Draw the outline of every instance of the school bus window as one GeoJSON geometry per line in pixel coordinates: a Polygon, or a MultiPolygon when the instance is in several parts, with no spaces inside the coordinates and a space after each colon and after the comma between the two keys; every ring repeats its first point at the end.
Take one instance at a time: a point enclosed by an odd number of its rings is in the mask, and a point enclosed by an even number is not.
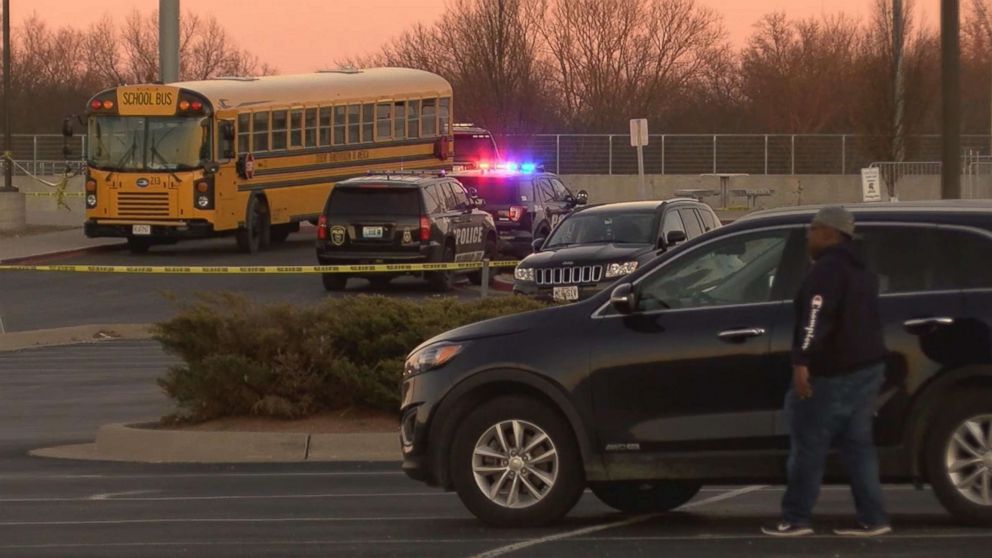
{"type": "Polygon", "coordinates": [[[317,133],[317,109],[311,108],[306,110],[305,125],[305,132],[304,145],[308,147],[312,147],[317,145],[316,141],[317,133]]]}
{"type": "Polygon", "coordinates": [[[346,143],[346,133],[347,129],[346,114],[346,107],[342,105],[333,107],[333,122],[332,120],[333,131],[332,136],[334,145],[342,145],[346,143]]]}
{"type": "Polygon", "coordinates": [[[376,141],[381,141],[390,139],[392,130],[391,111],[392,106],[391,103],[380,103],[376,105],[376,141]]]}
{"type": "Polygon", "coordinates": [[[288,111],[283,110],[272,111],[272,150],[278,150],[285,149],[287,145],[288,119],[288,111]]]}
{"type": "Polygon", "coordinates": [[[438,112],[439,116],[439,127],[438,131],[440,136],[450,135],[451,131],[449,124],[450,122],[450,98],[443,98],[439,100],[439,108],[438,112]]]}
{"type": "Polygon", "coordinates": [[[243,113],[238,115],[237,123],[238,131],[238,153],[246,153],[250,151],[251,117],[250,113],[243,113]]]}
{"type": "Polygon", "coordinates": [[[265,151],[269,150],[269,112],[257,112],[253,114],[252,123],[253,151],[265,151]]]}
{"type": "Polygon", "coordinates": [[[422,105],[422,115],[421,119],[422,125],[422,134],[424,137],[428,137],[437,135],[437,124],[436,99],[424,99],[422,105]]]}
{"type": "Polygon", "coordinates": [[[290,147],[303,147],[303,110],[293,110],[290,114],[290,147]]]}
{"type": "Polygon", "coordinates": [[[394,113],[393,117],[394,127],[393,137],[400,140],[405,139],[406,135],[405,133],[406,117],[406,103],[402,101],[398,101],[394,103],[394,113]]]}
{"type": "Polygon", "coordinates": [[[347,109],[348,121],[348,135],[347,142],[350,144],[356,144],[361,143],[360,132],[360,105],[348,105],[347,109]]]}
{"type": "Polygon", "coordinates": [[[420,137],[420,100],[412,100],[408,102],[407,109],[407,136],[410,138],[416,138],[420,137]]]}
{"type": "Polygon", "coordinates": [[[362,136],[361,141],[364,143],[370,143],[373,141],[374,119],[374,105],[370,103],[362,105],[362,136]]]}
{"type": "Polygon", "coordinates": [[[331,137],[332,129],[331,125],[332,111],[332,107],[321,107],[319,111],[319,129],[320,145],[323,146],[327,146],[331,145],[331,137]]]}

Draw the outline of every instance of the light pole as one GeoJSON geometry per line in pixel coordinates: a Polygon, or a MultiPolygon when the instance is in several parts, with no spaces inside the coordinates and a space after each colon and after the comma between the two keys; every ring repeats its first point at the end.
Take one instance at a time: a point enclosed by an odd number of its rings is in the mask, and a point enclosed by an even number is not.
{"type": "Polygon", "coordinates": [[[905,160],[904,117],[905,113],[905,86],[903,72],[903,55],[905,40],[905,26],[902,0],[892,0],[893,19],[892,38],[893,51],[894,107],[894,138],[893,153],[895,161],[900,162],[905,160]]]}
{"type": "Polygon", "coordinates": [[[159,78],[164,84],[179,81],[179,0],[159,0],[159,59],[160,73],[159,78]]]}
{"type": "Polygon", "coordinates": [[[943,199],[959,199],[961,195],[960,111],[960,93],[959,24],[960,12],[958,0],[941,0],[942,107],[942,170],[941,193],[943,199]]]}
{"type": "MultiPolygon", "coordinates": [[[[10,107],[11,64],[10,45],[10,0],[3,0],[2,24],[3,28],[3,98],[4,144],[3,149],[4,153],[9,153],[12,149],[12,137],[10,107]]],[[[2,192],[19,192],[12,184],[12,176],[13,166],[11,161],[4,160],[4,182],[2,192]]]]}

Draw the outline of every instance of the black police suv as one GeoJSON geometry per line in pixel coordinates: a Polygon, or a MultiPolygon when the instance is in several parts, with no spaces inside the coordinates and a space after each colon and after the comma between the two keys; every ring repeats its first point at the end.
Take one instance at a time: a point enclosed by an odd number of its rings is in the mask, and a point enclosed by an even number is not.
{"type": "Polygon", "coordinates": [[[476,169],[456,172],[451,175],[470,188],[474,188],[482,199],[486,199],[486,210],[493,215],[499,234],[503,253],[516,257],[523,257],[533,252],[533,243],[536,238],[546,238],[558,223],[578,206],[587,203],[588,196],[583,190],[573,195],[556,174],[538,171],[533,165],[525,164],[515,168],[476,169]]]}
{"type": "MultiPolygon", "coordinates": [[[[587,486],[607,504],[628,513],[679,508],[708,483],[784,483],[788,438],[782,407],[791,378],[790,349],[795,318],[792,300],[809,265],[804,238],[815,207],[760,212],[680,245],[620,280],[613,288],[582,302],[487,321],[449,331],[422,344],[407,359],[402,390],[401,438],[405,472],[414,479],[456,490],[464,504],[484,522],[501,525],[537,525],[566,515],[587,486]]],[[[878,401],[876,437],[885,482],[928,482],[944,506],[962,523],[992,524],[992,202],[869,204],[851,208],[858,221],[858,248],[880,278],[882,316],[888,351],[886,381],[878,401]]],[[[829,467],[828,480],[846,479],[836,461],[829,467]]]]}
{"type": "MultiPolygon", "coordinates": [[[[484,257],[494,258],[498,251],[498,238],[491,214],[478,208],[485,204],[468,191],[456,180],[441,174],[401,173],[373,175],[338,182],[332,190],[318,222],[317,258],[321,265],[345,265],[482,261],[484,257]]],[[[436,290],[444,291],[452,289],[455,271],[433,271],[423,274],[436,290]]],[[[326,273],[321,276],[327,290],[343,290],[350,275],[326,273]]],[[[377,286],[387,284],[395,274],[371,271],[363,276],[377,286]]],[[[470,272],[470,280],[481,281],[480,272],[470,272]]]]}
{"type": "Polygon", "coordinates": [[[677,244],[719,227],[721,223],[711,208],[705,204],[691,199],[675,199],[666,201],[641,201],[592,206],[576,210],[559,224],[547,239],[537,238],[534,242],[535,253],[523,259],[515,269],[513,291],[517,293],[562,301],[574,301],[593,295],[677,244]]]}

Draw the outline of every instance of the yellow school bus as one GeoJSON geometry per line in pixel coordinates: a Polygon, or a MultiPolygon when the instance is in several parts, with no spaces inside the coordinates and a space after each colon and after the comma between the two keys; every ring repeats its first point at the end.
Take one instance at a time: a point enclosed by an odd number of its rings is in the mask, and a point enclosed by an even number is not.
{"type": "Polygon", "coordinates": [[[453,151],[451,84],[433,73],[399,67],[319,72],[305,75],[216,79],[204,81],[120,86],[95,95],[87,106],[86,236],[93,237],[125,237],[132,252],[145,252],[154,244],[233,233],[241,250],[253,254],[270,243],[284,241],[303,221],[316,220],[335,182],[383,169],[445,168],[453,151]]]}

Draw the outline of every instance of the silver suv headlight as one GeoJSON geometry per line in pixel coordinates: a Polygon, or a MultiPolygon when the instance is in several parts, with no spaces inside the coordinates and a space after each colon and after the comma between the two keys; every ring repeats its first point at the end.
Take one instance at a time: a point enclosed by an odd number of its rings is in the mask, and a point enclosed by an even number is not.
{"type": "Polygon", "coordinates": [[[534,268],[527,268],[519,266],[515,268],[514,275],[515,279],[519,281],[526,282],[535,282],[535,272],[534,268]]]}
{"type": "Polygon", "coordinates": [[[638,266],[638,261],[628,261],[630,262],[613,263],[608,266],[606,272],[606,278],[614,278],[624,276],[634,272],[638,266]]]}

